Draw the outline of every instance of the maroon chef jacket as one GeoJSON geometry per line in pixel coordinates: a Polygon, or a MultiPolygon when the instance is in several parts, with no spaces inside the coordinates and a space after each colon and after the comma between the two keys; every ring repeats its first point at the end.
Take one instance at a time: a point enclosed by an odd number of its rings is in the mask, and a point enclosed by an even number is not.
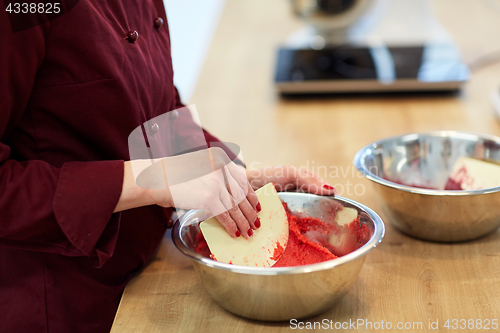
{"type": "MultiPolygon", "coordinates": [[[[121,192],[124,160],[129,159],[127,136],[137,127],[151,118],[182,106],[173,82],[169,34],[162,0],[81,0],[71,11],[48,23],[13,34],[5,10],[0,12],[0,333],[24,332],[91,332],[109,332],[124,287],[134,272],[141,269],[157,248],[170,222],[171,210],[150,206],[117,213],[113,213],[121,192]],[[130,30],[138,31],[139,38],[133,44],[125,38],[130,30]],[[165,21],[164,25],[154,24],[158,17],[165,21]]],[[[186,127],[172,135],[187,142],[193,133],[186,127]]],[[[207,142],[216,140],[205,132],[207,142]]]]}

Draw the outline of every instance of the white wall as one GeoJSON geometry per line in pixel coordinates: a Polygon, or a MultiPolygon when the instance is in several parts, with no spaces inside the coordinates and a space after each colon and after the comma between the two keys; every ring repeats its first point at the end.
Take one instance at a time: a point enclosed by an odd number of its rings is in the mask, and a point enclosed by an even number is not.
{"type": "Polygon", "coordinates": [[[226,0],[164,0],[171,37],[173,66],[174,72],[174,82],[179,91],[183,102],[188,104],[192,95],[207,52],[216,29],[225,4],[226,0]]]}

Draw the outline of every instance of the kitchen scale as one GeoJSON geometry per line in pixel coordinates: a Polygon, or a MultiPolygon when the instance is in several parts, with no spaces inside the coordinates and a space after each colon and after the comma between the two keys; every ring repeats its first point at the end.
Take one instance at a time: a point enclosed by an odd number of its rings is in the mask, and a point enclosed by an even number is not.
{"type": "Polygon", "coordinates": [[[277,90],[283,94],[346,93],[356,92],[361,93],[427,91],[457,91],[470,77],[469,69],[462,60],[460,52],[458,48],[430,12],[427,1],[422,0],[319,0],[306,2],[297,0],[292,2],[296,14],[306,20],[311,25],[293,34],[278,51],[274,79],[277,90]]]}
{"type": "Polygon", "coordinates": [[[457,58],[456,51],[449,45],[366,47],[360,46],[344,45],[342,46],[330,46],[320,50],[308,49],[295,49],[283,48],[279,49],[275,77],[275,81],[278,91],[284,94],[313,93],[384,92],[411,91],[456,91],[468,80],[470,74],[466,65],[457,58]]]}

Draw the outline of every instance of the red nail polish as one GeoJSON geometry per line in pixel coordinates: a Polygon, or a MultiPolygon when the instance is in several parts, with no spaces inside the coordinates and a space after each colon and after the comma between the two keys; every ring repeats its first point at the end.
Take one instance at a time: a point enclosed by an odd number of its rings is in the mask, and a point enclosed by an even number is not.
{"type": "Polygon", "coordinates": [[[235,234],[237,236],[235,237],[240,237],[241,235],[240,231],[238,229],[235,234]]]}
{"type": "Polygon", "coordinates": [[[250,227],[248,230],[248,235],[250,238],[253,234],[253,231],[250,227]]]}
{"type": "Polygon", "coordinates": [[[257,217],[254,223],[254,224],[256,228],[260,228],[261,224],[260,219],[257,217]]]}
{"type": "Polygon", "coordinates": [[[260,202],[259,202],[256,207],[257,208],[257,212],[260,212],[261,210],[261,206],[260,202]]]}
{"type": "Polygon", "coordinates": [[[332,190],[335,188],[330,185],[326,184],[322,187],[328,190],[332,190]]]}

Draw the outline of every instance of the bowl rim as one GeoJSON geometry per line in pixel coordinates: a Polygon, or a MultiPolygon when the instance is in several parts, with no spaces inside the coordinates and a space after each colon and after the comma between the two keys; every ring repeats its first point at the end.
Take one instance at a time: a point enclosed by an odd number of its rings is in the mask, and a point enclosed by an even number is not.
{"type": "Polygon", "coordinates": [[[367,156],[381,144],[397,139],[406,140],[414,140],[422,136],[436,137],[465,138],[471,138],[488,140],[496,142],[500,145],[500,137],[492,135],[461,131],[447,130],[435,131],[412,133],[403,134],[389,137],[375,141],[365,146],[358,151],[353,159],[353,163],[359,172],[368,179],[374,182],[388,187],[407,192],[424,195],[439,196],[459,196],[478,195],[494,193],[500,191],[500,186],[483,189],[469,190],[448,190],[426,189],[408,186],[396,183],[377,176],[368,170],[364,162],[367,156]]]}
{"type": "Polygon", "coordinates": [[[374,224],[374,231],[372,236],[369,241],[359,248],[352,252],[338,258],[314,264],[300,266],[286,267],[271,267],[267,268],[261,267],[254,267],[222,263],[202,256],[184,244],[180,237],[179,233],[182,225],[190,218],[201,211],[198,210],[190,210],[183,215],[175,222],[172,233],[172,239],[176,247],[185,255],[197,262],[206,266],[236,273],[252,275],[268,275],[266,276],[308,273],[325,270],[351,262],[364,256],[379,244],[382,240],[385,234],[385,226],[380,216],[371,209],[364,205],[349,199],[338,196],[322,196],[308,193],[290,192],[279,192],[278,195],[283,194],[295,196],[307,196],[334,199],[343,202],[349,203],[367,214],[372,220],[374,224]]]}

